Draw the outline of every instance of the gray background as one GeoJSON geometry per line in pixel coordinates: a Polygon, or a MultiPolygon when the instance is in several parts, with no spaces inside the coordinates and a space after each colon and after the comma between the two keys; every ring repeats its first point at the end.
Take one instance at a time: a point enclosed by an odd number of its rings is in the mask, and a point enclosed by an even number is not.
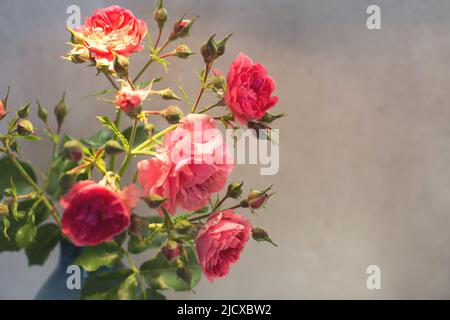
{"type": "MultiPolygon", "coordinates": [[[[227,54],[217,65],[225,72],[235,55],[241,51],[264,63],[278,83],[279,111],[287,112],[290,116],[276,123],[281,130],[281,168],[277,176],[261,177],[257,166],[242,166],[234,172],[235,179],[245,178],[248,186],[262,186],[274,183],[278,193],[254,223],[268,228],[280,247],[276,249],[264,244],[250,244],[227,278],[211,284],[203,279],[195,294],[170,294],[169,297],[208,298],[288,298],[450,298],[449,272],[450,136],[450,36],[450,0],[337,1],[333,0],[198,0],[180,1],[170,0],[167,5],[173,19],[187,10],[201,17],[194,29],[194,36],[185,42],[197,51],[203,39],[215,31],[221,36],[234,32],[227,54]],[[379,4],[382,9],[382,30],[370,31],[365,27],[366,9],[369,4],[379,4]],[[382,268],[382,290],[369,291],[366,287],[366,266],[376,264],[382,268]]],[[[0,6],[0,90],[12,85],[11,106],[38,98],[48,106],[54,106],[63,90],[67,90],[71,114],[64,131],[85,136],[94,133],[98,126],[94,116],[98,113],[112,114],[111,107],[94,99],[79,99],[108,86],[104,79],[94,77],[94,70],[64,62],[59,57],[66,52],[65,10],[69,4],[79,4],[84,18],[95,8],[110,5],[111,1],[2,0],[0,6]]],[[[56,251],[45,266],[28,268],[24,254],[6,253],[0,255],[0,298],[32,298],[59,258],[56,251]]],[[[195,95],[197,83],[193,70],[202,68],[201,59],[197,56],[185,63],[175,60],[165,81],[175,87],[178,78],[183,79],[190,95],[195,95]]],[[[24,148],[24,156],[44,168],[48,165],[49,144],[41,143],[24,148]]],[[[153,2],[149,1],[117,1],[148,21],[152,18],[153,2]]],[[[157,66],[145,75],[149,78],[164,72],[157,66]]],[[[136,65],[145,59],[143,55],[133,60],[136,65]]]]}

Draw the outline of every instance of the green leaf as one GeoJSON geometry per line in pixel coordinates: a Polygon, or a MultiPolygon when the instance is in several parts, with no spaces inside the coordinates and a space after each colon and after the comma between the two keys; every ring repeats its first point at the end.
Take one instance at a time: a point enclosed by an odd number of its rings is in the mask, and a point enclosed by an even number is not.
{"type": "MultiPolygon", "coordinates": [[[[3,194],[4,190],[10,187],[10,180],[14,181],[18,194],[26,194],[34,191],[22,177],[20,173],[12,163],[9,158],[5,157],[0,159],[0,195],[3,194]]],[[[19,162],[32,179],[36,182],[37,180],[36,176],[31,166],[24,162],[19,162]]]]}
{"type": "Polygon", "coordinates": [[[129,150],[129,145],[127,140],[122,133],[121,133],[112,120],[105,116],[97,116],[97,119],[106,127],[111,130],[114,135],[116,135],[116,136],[122,144],[125,149],[129,150]]]}
{"type": "MultiPolygon", "coordinates": [[[[132,148],[136,147],[144,142],[148,139],[149,139],[148,135],[144,128],[144,126],[140,126],[137,128],[135,140],[133,145],[132,148]]],[[[132,127],[130,127],[123,131],[123,135],[128,142],[129,140],[131,135],[132,127]]]]}
{"type": "Polygon", "coordinates": [[[79,257],[75,260],[74,264],[78,265],[82,267],[86,270],[90,272],[96,271],[98,269],[103,266],[110,267],[117,263],[120,259],[120,249],[116,242],[107,242],[91,247],[85,247],[79,257]]]}
{"type": "Polygon", "coordinates": [[[166,300],[166,298],[163,294],[156,290],[152,288],[147,288],[146,291],[146,296],[147,300],[166,300]]]}
{"type": "Polygon", "coordinates": [[[138,284],[136,277],[133,271],[128,269],[123,269],[121,270],[113,271],[102,273],[98,275],[91,275],[86,281],[81,292],[81,298],[87,300],[130,300],[135,298],[138,284]]]}
{"type": "Polygon", "coordinates": [[[18,229],[15,237],[16,243],[19,249],[22,249],[27,247],[32,244],[35,238],[36,234],[36,227],[34,223],[27,223],[18,229]]]}
{"type": "Polygon", "coordinates": [[[26,248],[26,253],[28,260],[29,266],[36,265],[43,265],[49,256],[52,251],[56,246],[62,238],[61,234],[60,229],[57,225],[49,223],[42,226],[38,228],[35,240],[30,246],[26,248]]]}
{"type": "Polygon", "coordinates": [[[128,244],[128,251],[132,254],[138,254],[143,252],[148,249],[149,249],[149,241],[144,237],[140,237],[138,236],[134,235],[130,237],[128,244]]]}
{"type": "Polygon", "coordinates": [[[107,141],[111,140],[113,137],[110,131],[103,130],[101,131],[91,137],[90,138],[81,140],[81,142],[89,147],[98,149],[99,148],[104,145],[107,141]]]}
{"type": "Polygon", "coordinates": [[[143,263],[140,270],[143,278],[146,283],[153,288],[161,290],[170,288],[176,291],[186,291],[198,284],[199,280],[200,280],[202,271],[198,263],[193,249],[189,247],[186,250],[188,255],[188,259],[186,267],[192,275],[191,280],[191,284],[189,285],[176,274],[178,269],[176,260],[168,261],[161,252],[153,259],[143,263]]]}
{"type": "Polygon", "coordinates": [[[179,82],[178,85],[179,89],[181,92],[184,98],[184,99],[188,105],[190,111],[192,105],[191,104],[190,98],[189,97],[186,91],[181,82],[179,82]]]}

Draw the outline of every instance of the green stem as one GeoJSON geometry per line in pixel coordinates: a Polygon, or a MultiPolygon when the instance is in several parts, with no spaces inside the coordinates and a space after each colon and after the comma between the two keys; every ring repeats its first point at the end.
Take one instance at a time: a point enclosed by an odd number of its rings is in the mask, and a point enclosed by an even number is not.
{"type": "Polygon", "coordinates": [[[138,282],[142,295],[144,301],[145,300],[147,299],[146,294],[146,289],[144,285],[143,281],[141,278],[139,270],[136,266],[130,255],[126,250],[122,248],[122,251],[124,255],[125,255],[130,266],[130,267],[135,274],[137,278],[137,282],[138,282]]]}
{"type": "Polygon", "coordinates": [[[199,114],[204,113],[213,109],[214,108],[218,107],[219,106],[223,103],[223,100],[220,100],[220,101],[210,106],[205,108],[198,112],[201,113],[199,114]]]}
{"type": "MultiPolygon", "coordinates": [[[[138,74],[133,80],[133,83],[136,83],[140,78],[143,74],[154,61],[153,57],[150,57],[150,58],[146,64],[141,70],[138,74]]],[[[157,52],[156,55],[158,55],[167,47],[170,42],[170,40],[167,40],[161,47],[157,52]]]]}
{"type": "Polygon", "coordinates": [[[206,88],[206,84],[208,77],[210,71],[212,67],[212,62],[208,64],[207,64],[202,82],[200,91],[199,92],[195,102],[191,110],[191,113],[195,113],[197,107],[204,93],[206,88]]]}
{"type": "Polygon", "coordinates": [[[16,158],[12,155],[8,153],[9,158],[13,164],[17,169],[21,175],[30,186],[37,192],[38,196],[45,205],[48,208],[56,223],[60,225],[61,223],[60,217],[58,213],[55,208],[44,194],[43,190],[40,189],[40,188],[29,175],[16,158]]]}
{"type": "Polygon", "coordinates": [[[158,141],[156,140],[162,137],[169,132],[174,130],[176,129],[178,125],[176,124],[175,124],[159,132],[146,141],[141,144],[134,149],[131,153],[134,154],[138,153],[144,149],[150,146],[154,143],[158,141]]]}
{"type": "MultiPolygon", "coordinates": [[[[202,220],[202,219],[207,218],[216,212],[214,209],[212,212],[195,217],[188,219],[188,221],[193,222],[193,221],[202,220]]],[[[221,210],[223,211],[232,209],[236,209],[242,206],[239,204],[237,205],[236,205],[227,209],[221,210]]]]}
{"type": "Polygon", "coordinates": [[[136,136],[139,121],[136,119],[134,122],[129,142],[129,150],[127,150],[127,154],[120,168],[118,175],[122,177],[129,163],[133,157],[133,153],[132,150],[136,136]]]}
{"type": "MultiPolygon", "coordinates": [[[[116,129],[117,127],[120,131],[120,125],[121,121],[122,111],[119,109],[118,109],[116,114],[116,118],[114,124],[115,122],[116,129]]],[[[115,170],[116,156],[112,155],[110,156],[109,171],[113,171],[115,170]]]]}
{"type": "Polygon", "coordinates": [[[118,92],[120,89],[116,82],[113,79],[110,74],[106,73],[104,73],[106,77],[112,85],[118,92]]]}

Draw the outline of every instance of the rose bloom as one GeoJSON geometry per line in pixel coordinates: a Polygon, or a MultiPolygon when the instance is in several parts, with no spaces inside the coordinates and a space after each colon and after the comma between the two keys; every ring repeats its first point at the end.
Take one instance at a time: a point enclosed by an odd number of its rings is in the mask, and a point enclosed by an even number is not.
{"type": "Polygon", "coordinates": [[[114,58],[114,52],[119,55],[128,56],[135,52],[139,51],[143,49],[142,42],[147,33],[147,25],[141,20],[135,18],[132,12],[117,5],[114,5],[109,7],[96,10],[91,17],[86,18],[85,24],[75,30],[81,34],[84,44],[94,58],[99,59],[105,58],[111,62],[114,58]]]}
{"type": "Polygon", "coordinates": [[[229,271],[230,264],[237,262],[242,251],[249,239],[252,231],[252,225],[242,216],[236,214],[230,209],[216,213],[211,216],[197,235],[196,242],[197,253],[200,264],[207,279],[212,282],[214,279],[226,276],[229,271]]]}
{"type": "Polygon", "coordinates": [[[4,120],[2,119],[6,116],[6,112],[4,104],[0,99],[0,120],[4,120]]]}
{"type": "Polygon", "coordinates": [[[197,210],[208,204],[211,194],[222,190],[226,183],[228,177],[235,166],[231,158],[228,147],[223,141],[221,133],[216,129],[214,120],[203,114],[190,114],[181,120],[176,130],[166,135],[162,146],[155,157],[138,163],[138,179],[144,189],[144,195],[157,195],[168,199],[162,206],[174,215],[178,206],[186,210],[193,211],[197,210]]]}
{"type": "Polygon", "coordinates": [[[143,101],[147,98],[148,92],[144,90],[134,90],[128,87],[123,87],[116,93],[116,106],[121,110],[126,113],[130,113],[131,112],[141,105],[143,101]]]}
{"type": "Polygon", "coordinates": [[[76,246],[93,246],[103,242],[112,240],[114,236],[120,233],[130,225],[130,210],[135,206],[139,196],[137,188],[133,185],[125,188],[123,192],[117,192],[105,186],[98,184],[93,181],[87,180],[76,183],[66,195],[61,200],[61,204],[65,210],[62,219],[62,231],[76,246]]]}
{"type": "Polygon", "coordinates": [[[264,114],[276,105],[279,99],[277,96],[271,96],[276,88],[275,80],[268,76],[265,67],[259,63],[254,63],[249,57],[241,52],[232,63],[227,78],[227,89],[224,98],[226,103],[235,119],[241,123],[246,124],[250,121],[262,118],[264,114]]]}

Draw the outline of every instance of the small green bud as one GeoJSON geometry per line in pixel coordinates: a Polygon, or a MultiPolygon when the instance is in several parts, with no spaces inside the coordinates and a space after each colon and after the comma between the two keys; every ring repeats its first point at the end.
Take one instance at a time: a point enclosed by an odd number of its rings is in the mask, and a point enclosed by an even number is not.
{"type": "Polygon", "coordinates": [[[178,58],[185,59],[186,59],[191,55],[195,54],[195,53],[191,51],[191,50],[187,45],[181,44],[177,46],[177,47],[175,50],[175,54],[178,58]]]}
{"type": "Polygon", "coordinates": [[[277,247],[277,244],[273,242],[271,238],[269,236],[268,232],[261,228],[257,227],[254,227],[252,231],[252,238],[258,242],[268,242],[277,247]]]}
{"type": "Polygon", "coordinates": [[[17,131],[19,135],[24,136],[34,135],[34,129],[33,125],[30,120],[24,119],[20,119],[17,125],[17,131]]]}
{"type": "Polygon", "coordinates": [[[178,20],[174,24],[172,33],[169,36],[169,41],[173,41],[179,38],[183,38],[189,36],[191,30],[194,23],[198,17],[195,17],[191,19],[184,19],[184,17],[183,17],[178,20]]]}
{"type": "Polygon", "coordinates": [[[58,132],[59,132],[66,116],[67,116],[68,110],[65,99],[65,92],[64,92],[61,99],[57,104],[54,109],[54,113],[57,120],[58,126],[58,132]]]}
{"type": "Polygon", "coordinates": [[[109,155],[117,155],[122,153],[126,151],[124,147],[117,141],[113,140],[109,140],[105,145],[105,152],[109,155]]]}
{"type": "Polygon", "coordinates": [[[208,64],[215,60],[217,56],[218,49],[217,44],[214,39],[215,35],[214,33],[207,41],[205,41],[201,47],[200,51],[203,57],[205,63],[208,64]]]}
{"type": "Polygon", "coordinates": [[[180,234],[184,235],[189,233],[191,228],[192,228],[192,224],[187,220],[181,220],[177,222],[176,221],[175,227],[174,225],[176,231],[180,234]]]}
{"type": "Polygon", "coordinates": [[[165,100],[176,100],[181,101],[181,98],[180,98],[175,94],[171,88],[167,88],[169,89],[166,89],[158,91],[158,94],[165,100]]]}
{"type": "Polygon", "coordinates": [[[231,37],[234,34],[229,34],[227,37],[217,43],[217,55],[218,57],[222,56],[225,52],[225,47],[227,42],[231,37]]]}
{"type": "Polygon", "coordinates": [[[241,196],[243,191],[242,190],[243,182],[239,183],[231,183],[228,187],[227,193],[227,197],[235,199],[239,199],[241,196]]]}
{"type": "Polygon", "coordinates": [[[82,159],[83,155],[83,149],[81,143],[75,140],[70,140],[72,141],[67,141],[63,146],[65,153],[66,157],[70,160],[75,163],[77,163],[82,159]]]}
{"type": "Polygon", "coordinates": [[[276,120],[285,116],[285,114],[271,115],[273,114],[267,113],[259,120],[261,121],[269,124],[276,120]]]}
{"type": "Polygon", "coordinates": [[[170,106],[168,107],[162,111],[161,110],[161,115],[166,119],[169,124],[177,124],[184,116],[184,114],[182,110],[177,106],[170,106]]]}
{"type": "Polygon", "coordinates": [[[153,135],[155,131],[155,125],[151,123],[148,123],[144,125],[144,129],[147,134],[149,137],[153,136],[153,135]]]}
{"type": "Polygon", "coordinates": [[[143,199],[150,208],[153,209],[159,208],[159,207],[168,199],[161,196],[154,194],[151,195],[143,198],[143,199]]]}
{"type": "Polygon", "coordinates": [[[114,55],[114,60],[113,64],[114,70],[120,77],[126,77],[128,76],[129,64],[129,60],[127,57],[115,54],[114,55]]]}
{"type": "Polygon", "coordinates": [[[168,13],[166,9],[163,4],[163,2],[164,1],[160,0],[158,2],[157,8],[154,14],[155,21],[157,22],[159,30],[160,28],[161,30],[164,26],[168,18],[168,13]]]}
{"type": "Polygon", "coordinates": [[[29,102],[27,105],[19,109],[17,112],[18,117],[23,119],[28,118],[29,114],[30,103],[29,105],[29,102]]]}
{"type": "Polygon", "coordinates": [[[37,101],[38,109],[38,115],[39,119],[40,119],[45,123],[47,123],[48,117],[48,111],[41,105],[39,101],[37,101]]]}

